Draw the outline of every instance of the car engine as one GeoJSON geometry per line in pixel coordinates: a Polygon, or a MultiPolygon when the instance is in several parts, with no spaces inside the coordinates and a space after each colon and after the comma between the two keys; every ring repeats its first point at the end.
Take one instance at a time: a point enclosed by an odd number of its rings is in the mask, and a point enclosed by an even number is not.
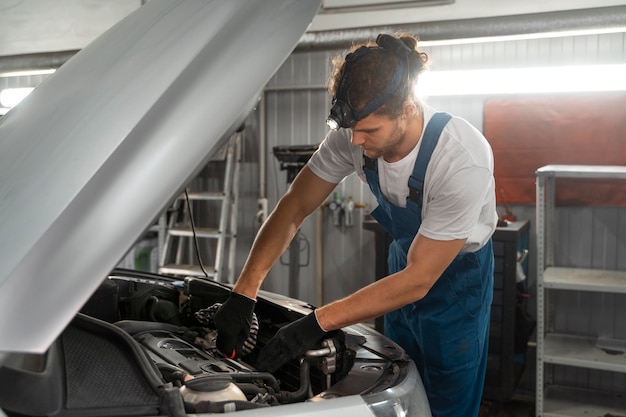
{"type": "Polygon", "coordinates": [[[122,415],[161,416],[184,416],[190,413],[221,413],[270,407],[303,402],[314,402],[354,395],[368,395],[373,398],[406,378],[408,361],[403,351],[375,331],[360,325],[332,333],[316,347],[271,373],[257,370],[254,366],[259,349],[283,326],[312,311],[313,307],[303,302],[269,293],[258,296],[253,324],[243,356],[233,359],[226,358],[216,348],[216,332],[211,316],[228,297],[231,288],[214,281],[189,277],[182,279],[127,270],[115,270],[108,276],[46,354],[16,354],[0,368],[0,409],[9,416],[122,415]],[[34,391],[46,393],[34,401],[30,401],[34,391]]]}
{"type": "MultiPolygon", "coordinates": [[[[279,308],[260,299],[256,308],[250,334],[245,344],[242,359],[225,358],[216,348],[217,333],[213,321],[213,315],[228,295],[229,290],[213,282],[189,277],[181,281],[166,282],[112,274],[109,278],[117,287],[118,294],[116,326],[128,333],[139,343],[161,372],[164,381],[179,387],[187,412],[226,412],[306,401],[329,388],[337,381],[344,378],[354,359],[354,351],[346,348],[346,335],[342,332],[334,332],[315,349],[306,352],[304,356],[285,365],[274,374],[256,370],[253,365],[256,359],[256,344],[262,346],[284,324],[301,317],[296,312],[279,308]]],[[[360,338],[348,337],[349,343],[358,344],[360,338]]]]}

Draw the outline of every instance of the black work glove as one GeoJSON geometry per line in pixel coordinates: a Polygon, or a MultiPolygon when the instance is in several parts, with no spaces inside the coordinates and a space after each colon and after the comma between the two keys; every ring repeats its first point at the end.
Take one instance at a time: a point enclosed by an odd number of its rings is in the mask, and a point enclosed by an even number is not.
{"type": "Polygon", "coordinates": [[[273,372],[290,360],[294,358],[302,355],[317,344],[326,333],[320,326],[314,312],[291,323],[281,328],[276,334],[263,348],[260,352],[256,365],[257,369],[265,371],[273,372]]]}
{"type": "Polygon", "coordinates": [[[237,355],[241,355],[243,350],[242,348],[249,335],[253,317],[253,313],[256,301],[242,294],[231,292],[227,300],[221,306],[215,314],[214,319],[215,325],[217,332],[216,346],[218,350],[228,358],[234,359],[237,355]]]}

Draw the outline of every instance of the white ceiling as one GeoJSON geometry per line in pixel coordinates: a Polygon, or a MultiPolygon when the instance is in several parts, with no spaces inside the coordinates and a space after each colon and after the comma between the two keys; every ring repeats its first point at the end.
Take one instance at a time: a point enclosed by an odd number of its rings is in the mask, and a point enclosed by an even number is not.
{"type": "MultiPolygon", "coordinates": [[[[64,0],[60,1],[38,0],[0,0],[0,56],[81,49],[103,32],[142,4],[142,0],[64,0]]],[[[451,4],[418,6],[422,2],[433,4],[427,0],[322,0],[322,7],[309,28],[309,32],[384,26],[401,24],[500,16],[625,5],[626,0],[455,0],[451,4]]]]}
{"type": "Polygon", "coordinates": [[[323,0],[323,7],[313,21],[309,31],[319,31],[402,24],[411,23],[454,20],[549,12],[626,5],[625,0],[485,0],[455,0],[450,4],[427,6],[418,6],[421,1],[399,0],[323,0]],[[374,6],[369,10],[354,10],[344,9],[340,12],[333,12],[332,9],[324,10],[324,4],[335,7],[339,5],[350,5],[357,6],[366,4],[371,5],[372,1],[376,2],[378,7],[374,6]]]}

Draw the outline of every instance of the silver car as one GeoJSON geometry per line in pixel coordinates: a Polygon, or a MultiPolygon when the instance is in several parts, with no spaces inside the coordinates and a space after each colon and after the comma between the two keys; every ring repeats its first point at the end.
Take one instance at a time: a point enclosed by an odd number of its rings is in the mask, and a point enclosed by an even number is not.
{"type": "Polygon", "coordinates": [[[317,11],[320,0],[151,0],[75,55],[21,103],[0,119],[0,389],[0,416],[179,416],[237,412],[242,415],[318,415],[431,416],[417,367],[398,346],[367,326],[355,325],[334,333],[318,347],[271,374],[254,369],[255,352],[283,325],[313,310],[308,304],[266,292],[259,295],[249,354],[237,360],[225,358],[216,351],[211,312],[228,296],[229,287],[210,280],[171,277],[115,268],[121,258],[248,116],[265,84],[289,55],[317,11]]]}

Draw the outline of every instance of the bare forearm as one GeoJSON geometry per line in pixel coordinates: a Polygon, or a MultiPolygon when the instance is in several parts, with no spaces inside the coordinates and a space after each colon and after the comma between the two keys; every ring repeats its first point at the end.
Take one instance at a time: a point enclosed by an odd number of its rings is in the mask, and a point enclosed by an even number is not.
{"type": "Polygon", "coordinates": [[[406,276],[408,272],[404,270],[375,282],[344,298],[317,309],[316,314],[321,327],[327,331],[333,330],[357,323],[373,319],[424,297],[431,286],[427,283],[414,285],[417,277],[412,277],[413,285],[410,284],[410,278],[406,276]]]}
{"type": "Polygon", "coordinates": [[[324,201],[336,185],[325,181],[314,174],[306,165],[300,172],[285,195],[262,226],[256,238],[240,276],[235,286],[234,291],[255,299],[262,283],[272,266],[286,249],[304,220],[312,212],[324,201]]]}
{"type": "Polygon", "coordinates": [[[316,313],[320,325],[327,331],[334,330],[352,324],[371,319],[423,298],[428,292],[461,249],[466,239],[447,241],[437,241],[417,235],[409,250],[406,268],[371,284],[343,299],[318,309],[316,313]]]}

